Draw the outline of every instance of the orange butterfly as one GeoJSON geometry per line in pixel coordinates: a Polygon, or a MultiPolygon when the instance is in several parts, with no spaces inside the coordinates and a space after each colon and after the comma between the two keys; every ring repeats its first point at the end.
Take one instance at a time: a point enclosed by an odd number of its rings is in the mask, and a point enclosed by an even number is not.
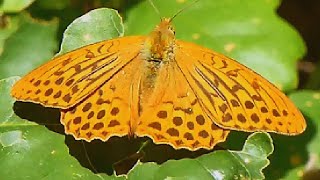
{"type": "Polygon", "coordinates": [[[279,90],[265,79],[250,69],[227,57],[206,48],[190,43],[175,39],[175,31],[171,24],[171,19],[162,19],[159,25],[153,30],[149,36],[132,36],[113,39],[89,45],[57,57],[31,72],[15,84],[12,90],[12,95],[18,100],[42,104],[43,106],[61,108],[61,122],[65,127],[65,132],[72,135],[77,139],[83,139],[87,141],[98,139],[106,141],[113,136],[149,136],[156,144],[168,144],[177,149],[184,148],[191,150],[196,150],[200,148],[211,149],[218,143],[224,141],[231,130],[252,132],[257,131],[273,132],[288,135],[294,135],[302,133],[307,126],[303,116],[290,100],[279,90]]]}

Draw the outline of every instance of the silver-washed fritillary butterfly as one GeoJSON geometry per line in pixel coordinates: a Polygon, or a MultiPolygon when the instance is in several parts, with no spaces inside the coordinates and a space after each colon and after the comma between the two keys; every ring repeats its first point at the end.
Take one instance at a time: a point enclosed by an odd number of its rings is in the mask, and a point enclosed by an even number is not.
{"type": "Polygon", "coordinates": [[[163,19],[149,36],[130,36],[100,42],[83,47],[55,58],[31,72],[15,84],[12,90],[12,95],[18,100],[42,104],[43,106],[61,109],[61,122],[64,126],[66,134],[71,134],[77,139],[83,139],[87,141],[98,139],[106,141],[113,136],[149,136],[156,144],[168,144],[177,149],[184,148],[191,150],[196,150],[200,148],[211,149],[218,143],[224,141],[231,130],[252,132],[257,131],[273,132],[288,135],[295,135],[303,132],[306,127],[304,117],[294,105],[284,94],[268,81],[250,69],[227,57],[211,50],[194,44],[175,39],[175,33],[171,23],[171,19],[163,19]]]}

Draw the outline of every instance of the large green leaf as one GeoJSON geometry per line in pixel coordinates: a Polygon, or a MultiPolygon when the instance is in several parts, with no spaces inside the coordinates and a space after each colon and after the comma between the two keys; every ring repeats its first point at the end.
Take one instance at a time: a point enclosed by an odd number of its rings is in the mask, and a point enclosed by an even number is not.
{"type": "Polygon", "coordinates": [[[277,162],[270,165],[266,170],[267,179],[286,179],[290,180],[295,179],[301,179],[303,175],[311,177],[313,176],[313,179],[319,179],[312,173],[315,171],[320,171],[320,160],[319,162],[320,152],[319,140],[320,136],[319,132],[320,130],[320,125],[319,121],[320,113],[319,109],[320,107],[320,95],[319,91],[303,90],[301,91],[297,91],[290,94],[290,97],[304,115],[306,119],[307,123],[307,127],[306,131],[302,134],[298,136],[294,137],[290,137],[275,135],[273,137],[275,144],[276,149],[270,158],[271,162],[277,162]]]}
{"type": "Polygon", "coordinates": [[[272,141],[269,135],[265,133],[255,133],[248,137],[242,151],[217,151],[194,159],[172,160],[160,165],[152,163],[138,163],[128,176],[129,179],[165,179],[169,178],[174,179],[198,179],[200,178],[204,180],[219,179],[264,179],[264,175],[262,173],[262,169],[266,167],[269,163],[267,158],[273,151],[272,141]]]}
{"type": "MultiPolygon", "coordinates": [[[[320,135],[320,91],[305,90],[301,91],[295,92],[289,95],[293,101],[294,101],[304,114],[308,121],[308,131],[304,134],[309,136],[308,141],[304,141],[305,146],[307,150],[308,155],[300,159],[301,161],[308,162],[304,165],[299,163],[300,166],[287,173],[283,179],[291,180],[292,179],[301,179],[303,175],[303,179],[319,179],[320,165],[320,159],[319,161],[320,153],[320,147],[319,143],[320,135]]],[[[295,159],[297,159],[297,155],[295,153],[295,159]]],[[[302,144],[300,142],[300,147],[302,144]]]]}
{"type": "MultiPolygon", "coordinates": [[[[305,47],[301,37],[291,26],[280,18],[276,12],[279,2],[278,0],[210,0],[201,0],[186,9],[173,20],[173,24],[175,25],[177,38],[187,41],[191,41],[231,57],[253,69],[284,90],[289,90],[295,88],[297,84],[297,79],[296,62],[305,54],[305,47]]],[[[137,5],[130,10],[127,14],[127,18],[125,22],[127,35],[138,34],[148,34],[159,22],[159,16],[152,7],[148,1],[137,5]]],[[[171,17],[193,0],[180,1],[164,0],[153,0],[163,17],[171,17]]]]}
{"type": "Polygon", "coordinates": [[[17,17],[12,17],[13,19],[18,18],[19,23],[18,25],[18,29],[13,32],[6,40],[3,49],[3,51],[0,57],[0,78],[8,77],[15,75],[24,75],[33,69],[52,57],[57,46],[57,41],[55,38],[58,22],[55,20],[48,22],[40,22],[36,21],[27,15],[28,14],[22,13],[24,14],[17,15],[17,17]]]}
{"type": "Polygon", "coordinates": [[[123,31],[124,31],[121,17],[116,10],[104,8],[93,10],[86,14],[78,18],[71,23],[65,31],[59,54],[63,54],[69,51],[76,49],[85,45],[91,44],[97,42],[123,36],[123,31]]]}
{"type": "MultiPolygon", "coordinates": [[[[307,146],[309,153],[317,153],[320,157],[320,145],[318,141],[320,138],[320,132],[319,134],[320,128],[320,91],[306,90],[301,90],[303,91],[298,91],[291,94],[290,93],[290,98],[294,101],[297,106],[303,113],[309,122],[310,126],[310,131],[313,131],[314,133],[313,141],[309,141],[311,142],[307,146]]],[[[320,161],[317,162],[317,167],[320,168],[320,161]]]]}

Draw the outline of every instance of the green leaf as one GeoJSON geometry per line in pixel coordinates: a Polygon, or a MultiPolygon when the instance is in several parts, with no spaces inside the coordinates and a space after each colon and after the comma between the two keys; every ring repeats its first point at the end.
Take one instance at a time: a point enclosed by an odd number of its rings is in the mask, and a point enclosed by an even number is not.
{"type": "Polygon", "coordinates": [[[64,136],[50,131],[43,126],[22,119],[15,115],[12,109],[12,107],[14,100],[9,96],[12,84],[16,82],[18,78],[16,77],[0,80],[0,100],[1,104],[0,113],[0,155],[1,159],[0,164],[0,176],[2,180],[21,179],[100,179],[112,179],[105,175],[94,174],[89,170],[81,166],[78,161],[69,155],[67,146],[64,143],[64,136]]]}
{"type": "Polygon", "coordinates": [[[1,13],[5,12],[12,13],[21,11],[27,7],[35,1],[36,0],[2,0],[0,4],[0,11],[1,13]]]}
{"type": "Polygon", "coordinates": [[[4,44],[7,39],[15,32],[16,32],[19,27],[19,18],[18,18],[15,16],[4,16],[3,19],[4,28],[3,26],[0,30],[0,56],[2,53],[4,48],[4,44]]]}
{"type": "MultiPolygon", "coordinates": [[[[306,90],[301,90],[290,94],[290,96],[289,96],[292,100],[305,116],[308,120],[313,122],[317,130],[319,129],[320,131],[320,110],[319,112],[320,106],[320,91],[306,90]]],[[[309,147],[309,151],[310,149],[311,151],[315,150],[320,152],[320,146],[318,142],[317,144],[313,144],[316,146],[309,147]]]]}
{"type": "Polygon", "coordinates": [[[116,10],[105,8],[101,8],[99,9],[93,10],[86,14],[78,18],[71,23],[68,27],[64,33],[64,35],[61,47],[59,54],[63,54],[70,51],[86,45],[105,40],[111,39],[117,37],[123,36],[123,28],[122,19],[116,10]]]}
{"type": "Polygon", "coordinates": [[[14,101],[15,100],[10,97],[10,92],[11,88],[15,82],[20,78],[18,77],[10,77],[12,78],[4,79],[0,80],[0,92],[2,96],[1,97],[0,102],[1,106],[0,111],[0,123],[2,124],[9,123],[4,120],[8,120],[14,113],[12,110],[12,108],[14,101]]]}
{"type": "Polygon", "coordinates": [[[273,163],[266,169],[267,179],[277,179],[281,178],[286,179],[301,179],[302,175],[307,173],[303,171],[311,172],[315,169],[320,171],[320,162],[318,158],[320,155],[320,147],[319,143],[320,135],[320,120],[320,91],[302,90],[290,94],[290,97],[298,108],[300,109],[306,119],[307,123],[307,127],[306,131],[302,134],[294,137],[289,137],[277,135],[273,135],[274,142],[276,147],[274,152],[270,158],[271,162],[276,162],[273,163]]]}
{"type": "Polygon", "coordinates": [[[242,151],[235,151],[219,150],[195,159],[170,160],[160,165],[153,163],[139,163],[135,167],[128,175],[129,179],[187,179],[198,179],[201,177],[202,180],[209,179],[264,179],[264,175],[262,173],[262,169],[266,167],[269,163],[268,157],[273,151],[272,138],[266,133],[254,133],[248,137],[242,151]]]}
{"type": "MultiPolygon", "coordinates": [[[[235,59],[253,69],[284,90],[290,90],[296,87],[298,82],[297,78],[296,63],[304,54],[306,49],[302,39],[294,28],[285,22],[277,15],[276,10],[279,0],[258,0],[254,1],[250,0],[201,0],[186,9],[173,20],[173,24],[175,25],[177,38],[183,40],[192,42],[212,49],[235,59]]],[[[148,34],[159,22],[159,16],[147,0],[133,7],[127,14],[127,18],[125,22],[127,35],[148,34]]],[[[161,0],[154,0],[155,5],[159,10],[162,16],[167,17],[171,17],[193,0],[182,1],[161,0]]]]}
{"type": "Polygon", "coordinates": [[[57,44],[55,37],[56,32],[58,24],[56,20],[48,22],[38,22],[33,19],[24,13],[13,18],[18,18],[19,23],[18,28],[10,37],[6,39],[3,52],[0,58],[0,78],[18,75],[23,75],[30,71],[52,57],[56,48],[57,44]]]}
{"type": "Polygon", "coordinates": [[[308,123],[307,132],[304,134],[309,134],[309,139],[306,146],[308,154],[306,162],[308,162],[304,167],[300,167],[296,168],[295,173],[290,173],[286,179],[290,179],[295,174],[297,178],[301,178],[301,175],[305,174],[304,175],[306,179],[317,179],[319,176],[320,166],[320,159],[319,161],[320,153],[320,147],[319,143],[320,135],[320,91],[307,90],[303,90],[290,94],[290,98],[294,101],[297,106],[302,112],[307,119],[308,123]]]}

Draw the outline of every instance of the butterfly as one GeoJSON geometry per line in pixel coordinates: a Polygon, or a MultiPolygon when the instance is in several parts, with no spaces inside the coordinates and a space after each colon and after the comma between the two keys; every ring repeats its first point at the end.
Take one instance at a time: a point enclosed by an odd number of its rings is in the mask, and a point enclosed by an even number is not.
{"type": "Polygon", "coordinates": [[[157,144],[168,144],[176,149],[185,148],[193,151],[201,148],[212,149],[217,143],[225,141],[231,130],[251,132],[258,131],[272,132],[287,135],[296,135],[302,133],[306,127],[306,123],[302,114],[286,96],[272,84],[257,73],[234,60],[216,52],[192,43],[182,41],[175,38],[175,31],[172,25],[172,18],[163,18],[160,23],[148,36],[129,36],[108,40],[85,46],[54,58],[50,61],[29,73],[17,82],[13,87],[11,93],[18,101],[23,101],[37,103],[47,107],[59,108],[61,112],[61,123],[65,126],[65,134],[72,134],[74,138],[89,141],[96,139],[106,141],[112,136],[149,137],[157,144]]]}

